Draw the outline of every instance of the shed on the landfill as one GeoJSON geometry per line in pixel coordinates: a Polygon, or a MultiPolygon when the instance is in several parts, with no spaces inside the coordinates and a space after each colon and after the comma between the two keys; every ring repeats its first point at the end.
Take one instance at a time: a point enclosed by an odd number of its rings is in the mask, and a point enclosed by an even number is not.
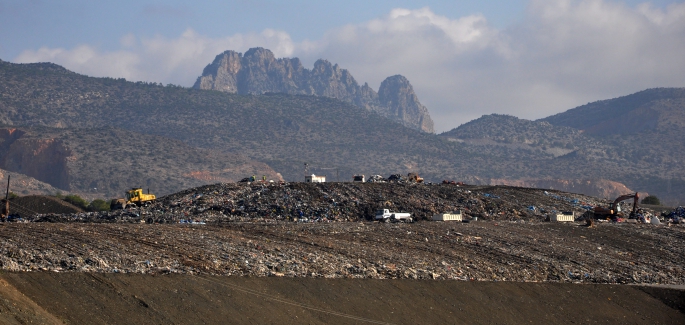
{"type": "Polygon", "coordinates": [[[572,222],[575,220],[575,216],[573,211],[565,211],[551,216],[550,219],[551,221],[564,222],[572,222]]]}
{"type": "Polygon", "coordinates": [[[432,217],[433,222],[434,221],[462,221],[462,215],[461,211],[456,211],[458,212],[448,213],[437,214],[432,217]]]}
{"type": "Polygon", "coordinates": [[[306,176],[305,177],[305,182],[316,183],[321,183],[326,182],[326,177],[325,175],[321,176],[317,176],[314,174],[306,176]]]}

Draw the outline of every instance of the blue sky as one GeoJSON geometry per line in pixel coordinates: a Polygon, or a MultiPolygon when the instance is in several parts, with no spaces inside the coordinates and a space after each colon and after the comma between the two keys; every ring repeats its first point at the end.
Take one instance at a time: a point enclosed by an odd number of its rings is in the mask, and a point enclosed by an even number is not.
{"type": "Polygon", "coordinates": [[[500,113],[531,119],[541,118],[591,101],[610,98],[653,87],[685,87],[685,5],[683,1],[589,0],[471,1],[211,1],[119,1],[115,2],[83,1],[0,0],[0,59],[15,62],[51,61],[86,75],[118,77],[190,86],[214,56],[225,50],[245,51],[251,47],[259,46],[271,49],[279,57],[300,57],[308,69],[316,59],[324,58],[349,70],[359,83],[368,82],[375,90],[385,77],[402,73],[411,81],[421,101],[428,107],[439,131],[445,131],[485,114],[500,113]]]}
{"type": "Polygon", "coordinates": [[[0,58],[7,60],[16,56],[24,50],[44,47],[71,47],[85,43],[96,45],[102,49],[116,49],[121,36],[130,33],[143,37],[162,35],[174,38],[189,28],[209,37],[220,37],[238,33],[246,33],[267,28],[287,31],[295,41],[321,38],[326,30],[339,26],[364,22],[386,14],[393,8],[404,8],[417,9],[427,6],[445,16],[456,18],[476,13],[483,13],[498,26],[504,27],[519,18],[525,9],[525,1],[430,1],[426,2],[408,1],[362,1],[358,0],[340,1],[204,1],[195,2],[183,1],[80,1],[0,0],[0,28],[2,32],[0,46],[0,58]]]}

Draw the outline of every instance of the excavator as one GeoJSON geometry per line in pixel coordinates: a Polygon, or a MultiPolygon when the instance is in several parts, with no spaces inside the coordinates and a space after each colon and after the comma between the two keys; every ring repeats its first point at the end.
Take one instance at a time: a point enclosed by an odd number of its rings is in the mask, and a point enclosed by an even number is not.
{"type": "Polygon", "coordinates": [[[617,198],[607,207],[596,206],[592,211],[586,214],[586,222],[588,226],[592,226],[594,223],[594,219],[607,218],[612,218],[621,217],[625,215],[621,210],[620,202],[633,198],[633,203],[632,210],[629,216],[635,216],[638,207],[639,195],[636,191],[636,193],[622,195],[617,198]]]}

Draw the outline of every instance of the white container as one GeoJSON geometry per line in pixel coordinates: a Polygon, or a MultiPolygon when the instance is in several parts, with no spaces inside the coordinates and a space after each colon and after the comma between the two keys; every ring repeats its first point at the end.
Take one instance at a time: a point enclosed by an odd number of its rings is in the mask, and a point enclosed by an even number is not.
{"type": "Polygon", "coordinates": [[[561,212],[561,213],[554,215],[552,215],[550,219],[551,221],[564,222],[571,222],[575,221],[575,217],[574,212],[561,212]]]}
{"type": "Polygon", "coordinates": [[[462,221],[462,216],[461,211],[459,211],[455,213],[449,213],[437,214],[432,217],[433,222],[434,221],[462,221]]]}

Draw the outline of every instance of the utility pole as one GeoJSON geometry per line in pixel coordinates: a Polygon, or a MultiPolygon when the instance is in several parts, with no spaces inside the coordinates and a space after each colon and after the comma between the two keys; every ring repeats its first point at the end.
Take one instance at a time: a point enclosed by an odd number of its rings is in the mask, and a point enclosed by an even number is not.
{"type": "Polygon", "coordinates": [[[5,206],[3,210],[1,215],[3,220],[9,217],[9,190],[11,174],[10,176],[8,172],[8,180],[6,194],[5,202],[5,206]]]}
{"type": "Polygon", "coordinates": [[[306,177],[308,176],[308,172],[309,164],[305,162],[304,165],[304,178],[305,176],[304,180],[306,181],[306,177]]]}

